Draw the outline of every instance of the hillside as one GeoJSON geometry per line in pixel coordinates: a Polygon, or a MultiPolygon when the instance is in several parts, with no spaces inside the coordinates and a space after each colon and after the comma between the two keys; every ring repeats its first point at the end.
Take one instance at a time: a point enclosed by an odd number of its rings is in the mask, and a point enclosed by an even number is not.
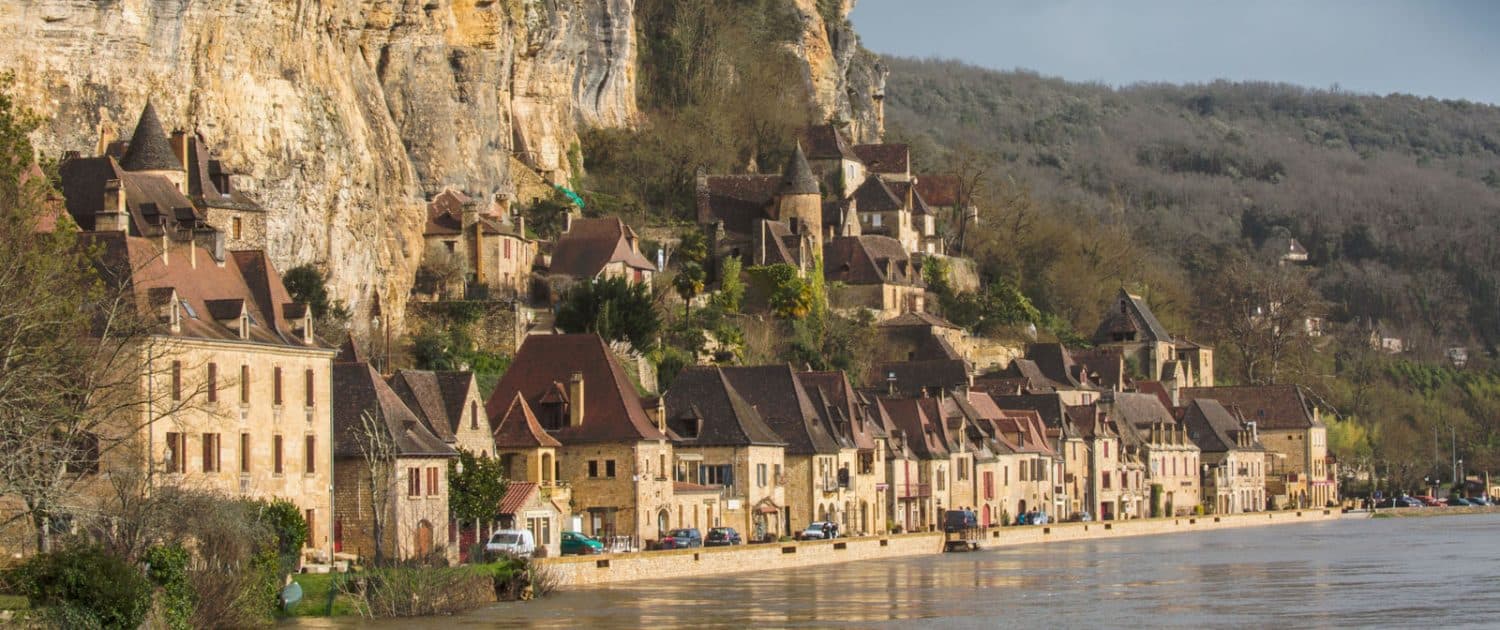
{"type": "MultiPolygon", "coordinates": [[[[952,62],[886,58],[890,70],[886,99],[888,138],[911,142],[915,160],[958,165],[976,155],[995,159],[988,178],[991,205],[1004,205],[995,191],[1020,188],[1050,207],[1111,228],[1123,228],[1166,269],[1149,265],[1159,277],[1182,276],[1201,288],[1214,260],[1233,250],[1249,254],[1284,235],[1298,239],[1307,249],[1313,282],[1326,302],[1330,324],[1357,324],[1361,330],[1373,319],[1432,357],[1445,346],[1480,343],[1490,350],[1500,341],[1500,265],[1494,220],[1500,213],[1500,107],[1400,95],[1380,97],[1275,84],[1218,82],[1204,85],[1138,85],[1120,89],[1061,81],[1025,72],[996,72],[952,62]]],[[[1188,317],[1190,313],[1168,306],[1166,317],[1188,317]]],[[[1190,288],[1153,286],[1168,294],[1190,288]]]]}

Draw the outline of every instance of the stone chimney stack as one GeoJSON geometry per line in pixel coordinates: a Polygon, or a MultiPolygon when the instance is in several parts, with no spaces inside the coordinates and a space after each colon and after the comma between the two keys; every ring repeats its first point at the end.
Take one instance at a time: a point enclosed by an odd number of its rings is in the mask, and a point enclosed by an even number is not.
{"type": "Polygon", "coordinates": [[[179,129],[173,131],[170,138],[171,147],[174,153],[182,165],[184,171],[190,170],[189,162],[188,143],[188,134],[184,131],[179,129]]]}
{"type": "Polygon", "coordinates": [[[584,418],[585,404],[585,385],[583,376],[581,372],[573,372],[567,385],[567,392],[569,400],[569,426],[581,426],[584,418]]]}
{"type": "Polygon", "coordinates": [[[656,401],[655,413],[657,428],[661,433],[665,434],[667,430],[666,425],[666,410],[664,397],[658,397],[656,401]]]}
{"type": "Polygon", "coordinates": [[[110,179],[105,183],[103,203],[99,212],[95,215],[94,230],[100,232],[117,232],[128,231],[129,217],[127,207],[127,195],[120,179],[110,179]]]}

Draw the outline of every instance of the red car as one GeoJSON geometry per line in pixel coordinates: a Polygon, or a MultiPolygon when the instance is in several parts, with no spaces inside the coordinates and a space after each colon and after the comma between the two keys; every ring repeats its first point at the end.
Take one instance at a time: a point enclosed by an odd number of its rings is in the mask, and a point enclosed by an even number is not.
{"type": "Polygon", "coordinates": [[[1433,507],[1440,507],[1445,505],[1442,501],[1430,496],[1423,495],[1423,496],[1412,497],[1422,502],[1424,506],[1433,507]]]}

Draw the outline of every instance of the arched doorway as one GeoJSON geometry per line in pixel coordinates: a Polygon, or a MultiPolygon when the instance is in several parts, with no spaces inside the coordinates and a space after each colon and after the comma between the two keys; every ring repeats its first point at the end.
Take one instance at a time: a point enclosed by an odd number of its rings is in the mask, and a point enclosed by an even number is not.
{"type": "Polygon", "coordinates": [[[664,536],[669,529],[670,513],[665,507],[658,512],[657,518],[658,536],[664,536]]]}
{"type": "Polygon", "coordinates": [[[429,555],[433,549],[433,525],[428,521],[424,519],[418,525],[415,534],[415,540],[414,551],[416,556],[421,557],[429,555]]]}

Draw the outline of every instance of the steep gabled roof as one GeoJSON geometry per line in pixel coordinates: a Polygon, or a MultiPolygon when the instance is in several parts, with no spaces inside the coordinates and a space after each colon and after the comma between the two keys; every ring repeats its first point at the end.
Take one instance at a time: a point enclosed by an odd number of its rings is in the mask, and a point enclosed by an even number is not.
{"type": "Polygon", "coordinates": [[[698,222],[703,225],[717,221],[722,222],[726,231],[738,234],[749,234],[756,219],[770,218],[768,211],[782,179],[777,175],[720,175],[701,178],[696,191],[698,222]]]}
{"type": "Polygon", "coordinates": [[[152,103],[148,101],[141,114],[121,164],[124,169],[130,171],[161,170],[184,170],[184,165],[173,150],[152,103]]]}
{"type": "Polygon", "coordinates": [[[965,360],[943,360],[911,361],[882,363],[871,377],[870,387],[885,390],[893,385],[897,392],[914,395],[930,388],[949,390],[969,386],[970,366],[965,360]]]}
{"type": "Polygon", "coordinates": [[[1063,401],[1060,395],[1051,392],[1043,394],[1027,394],[1016,396],[992,396],[999,407],[1003,410],[1027,410],[1036,412],[1049,430],[1061,427],[1067,406],[1063,401]]]}
{"type": "Polygon", "coordinates": [[[106,184],[110,180],[119,180],[130,221],[130,234],[136,236],[160,236],[165,225],[182,230],[200,226],[205,220],[191,199],[182,194],[172,182],[161,175],[128,171],[110,156],[92,158],[69,158],[58,166],[65,206],[72,219],[84,230],[94,230],[96,216],[103,208],[106,184]]]}
{"type": "Polygon", "coordinates": [[[927,203],[938,207],[952,207],[957,205],[960,187],[960,181],[958,177],[951,175],[921,175],[916,178],[916,191],[921,194],[927,203]]]}
{"type": "Polygon", "coordinates": [[[243,194],[235,187],[230,185],[228,190],[221,190],[216,182],[222,179],[228,182],[230,174],[226,171],[220,161],[211,157],[205,140],[200,133],[194,133],[187,136],[189,188],[188,193],[197,206],[247,211],[260,212],[264,209],[256,202],[243,194]]]}
{"type": "Polygon", "coordinates": [[[1238,408],[1247,421],[1255,422],[1260,430],[1299,430],[1323,426],[1315,417],[1311,406],[1299,387],[1295,385],[1267,385],[1263,386],[1237,386],[1198,388],[1183,388],[1179,395],[1184,402],[1202,398],[1215,399],[1224,405],[1238,408]]]}
{"type": "Polygon", "coordinates": [[[607,264],[621,261],[629,268],[651,271],[656,267],[631,245],[632,241],[638,242],[635,232],[615,216],[595,219],[574,219],[568,232],[560,236],[554,247],[549,272],[579,278],[592,278],[598,276],[607,264]]]}
{"type": "Polygon", "coordinates": [[[852,146],[853,151],[864,164],[867,171],[884,174],[900,174],[904,175],[909,173],[909,146],[905,144],[864,144],[852,146]]]}
{"type": "Polygon", "coordinates": [[[949,454],[942,436],[932,418],[928,417],[919,399],[883,399],[882,403],[889,414],[897,429],[905,437],[904,444],[910,449],[914,456],[920,459],[945,459],[949,454]]]}
{"type": "Polygon", "coordinates": [[[333,368],[332,390],[333,398],[334,453],[338,457],[362,457],[361,442],[366,440],[364,416],[368,414],[373,419],[375,430],[382,430],[393,441],[397,454],[404,457],[455,457],[457,452],[430,431],[368,363],[336,363],[333,368]]]}
{"type": "Polygon", "coordinates": [[[838,452],[840,446],[837,440],[821,423],[821,419],[806,391],[789,365],[769,365],[763,366],[721,368],[724,375],[745,400],[760,413],[766,424],[787,444],[786,453],[792,455],[829,454],[838,452]]]}
{"type": "Polygon", "coordinates": [[[856,211],[862,213],[889,212],[905,209],[906,204],[904,195],[899,197],[885,181],[875,174],[870,174],[865,180],[854,192],[852,196],[856,202],[856,211]]]}
{"type": "Polygon", "coordinates": [[[1148,429],[1154,424],[1176,425],[1176,419],[1171,411],[1153,394],[1124,392],[1112,394],[1113,407],[1111,413],[1122,429],[1133,428],[1137,430],[1148,429]]]}
{"type": "Polygon", "coordinates": [[[536,407],[545,396],[556,392],[577,372],[584,378],[584,415],[581,425],[563,427],[550,433],[563,444],[582,443],[629,442],[666,439],[648,417],[634,386],[609,348],[597,334],[590,334],[534,335],[526,337],[505,374],[494,388],[486,404],[486,413],[493,427],[503,418],[516,394],[521,394],[530,407],[536,407]]]}
{"type": "Polygon", "coordinates": [[[664,395],[669,428],[682,438],[678,442],[685,446],[724,446],[783,445],[787,442],[770,428],[757,410],[739,394],[720,368],[713,366],[692,366],[685,369],[675,377],[670,388],[664,395]],[[698,434],[694,437],[687,437],[681,429],[690,421],[698,423],[698,434]]]}
{"type": "Polygon", "coordinates": [[[810,126],[804,129],[800,144],[806,147],[806,154],[809,159],[840,159],[852,161],[859,161],[858,157],[852,150],[848,142],[840,131],[831,122],[810,126]]]}
{"type": "Polygon", "coordinates": [[[926,312],[910,311],[879,322],[876,326],[883,327],[932,327],[952,329],[959,329],[960,327],[939,316],[926,312]]]}
{"type": "Polygon", "coordinates": [[[431,371],[415,370],[400,370],[389,378],[391,388],[437,437],[449,443],[457,442],[455,432],[458,418],[449,416],[449,406],[446,401],[436,373],[431,371]]]}
{"type": "Polygon", "coordinates": [[[816,392],[825,405],[819,410],[826,424],[830,425],[856,448],[866,451],[875,448],[873,429],[846,374],[841,371],[815,371],[811,372],[800,372],[796,375],[807,391],[816,392]]]}
{"type": "Polygon", "coordinates": [[[1136,333],[1136,341],[1158,341],[1170,343],[1174,340],[1156,318],[1144,298],[1129,293],[1122,288],[1118,294],[1115,307],[1101,323],[1095,334],[1094,341],[1100,344],[1112,342],[1116,333],[1136,333]]]}
{"type": "Polygon", "coordinates": [[[824,276],[827,281],[851,284],[901,284],[911,286],[926,287],[919,270],[899,242],[889,237],[877,235],[839,237],[829,240],[824,247],[824,276]]]}
{"type": "Polygon", "coordinates": [[[541,427],[522,395],[517,393],[512,399],[511,403],[496,427],[493,434],[497,449],[518,448],[557,447],[562,445],[541,427]]]}

